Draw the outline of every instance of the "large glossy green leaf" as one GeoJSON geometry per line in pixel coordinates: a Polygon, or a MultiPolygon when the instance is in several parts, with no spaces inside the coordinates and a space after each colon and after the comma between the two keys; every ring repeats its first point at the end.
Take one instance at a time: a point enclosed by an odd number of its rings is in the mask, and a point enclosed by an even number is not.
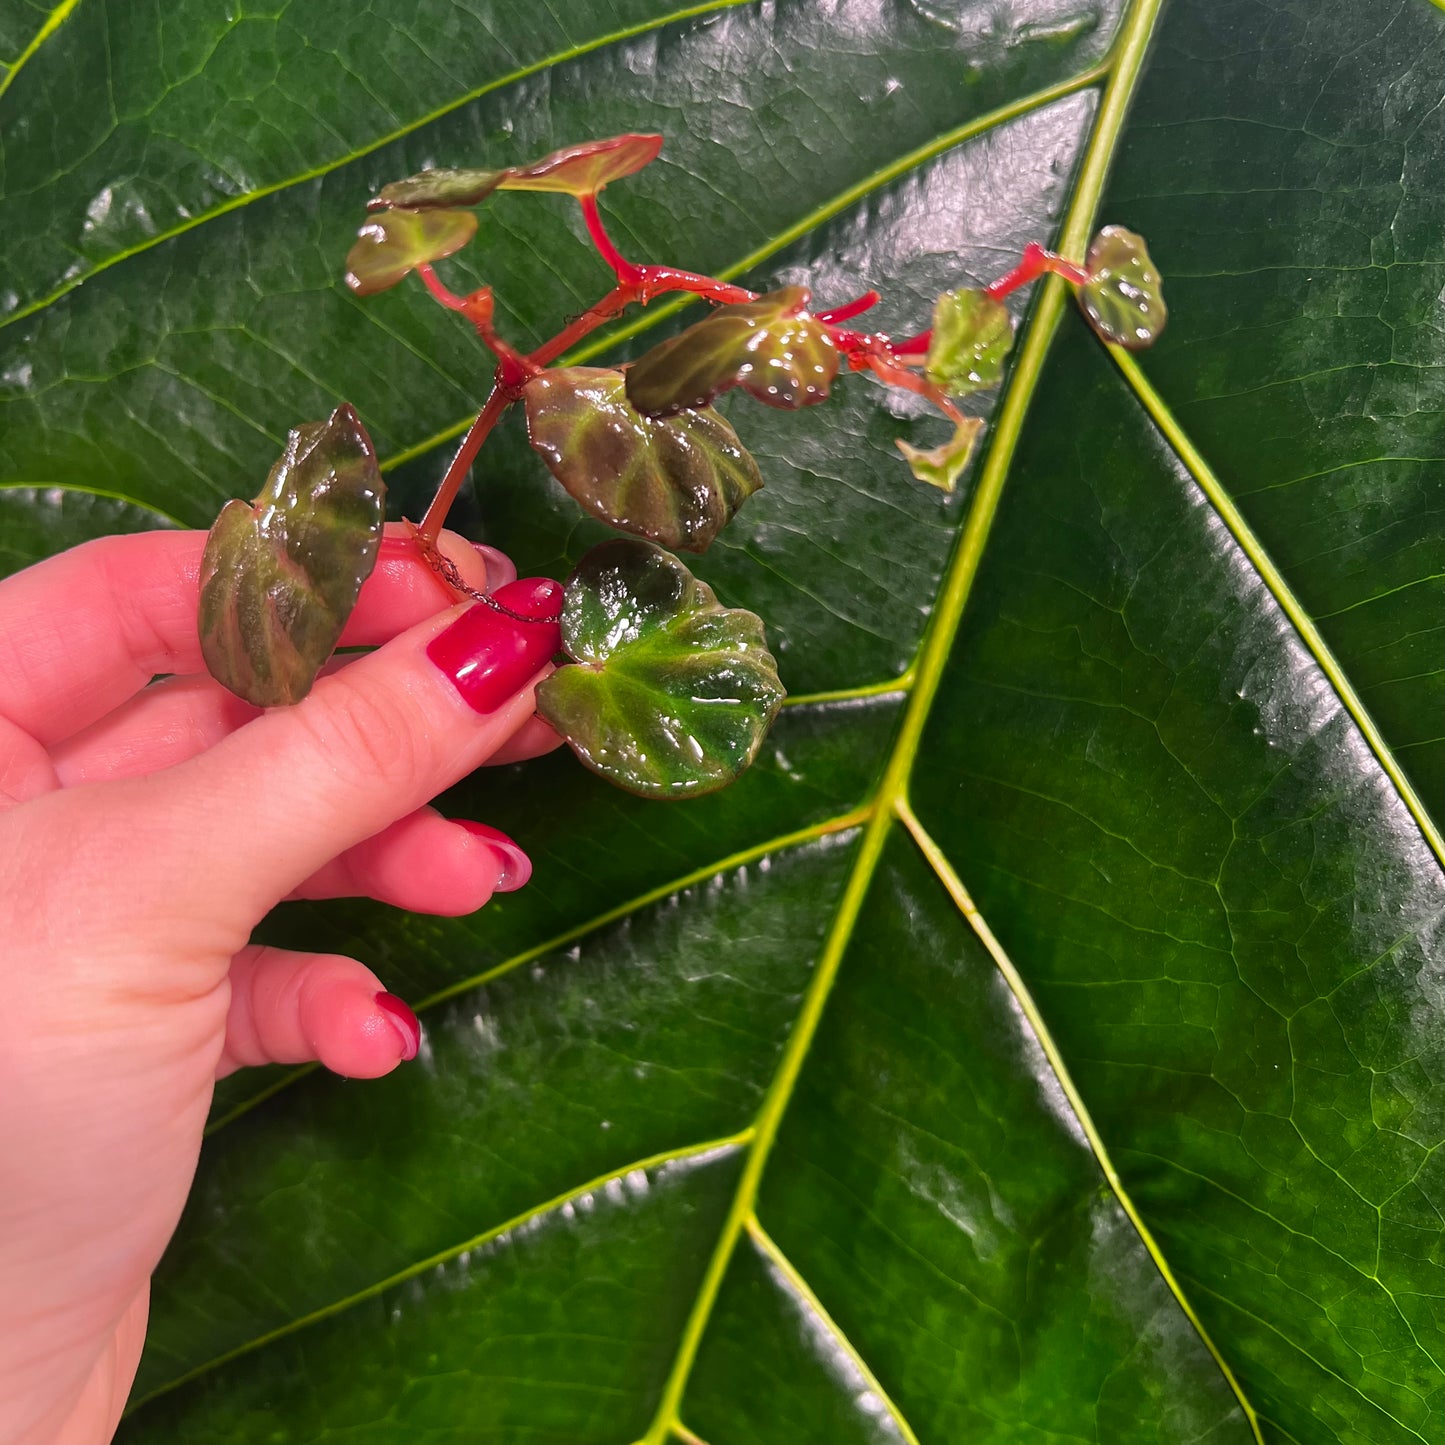
{"type": "MultiPolygon", "coordinates": [[[[467,781],[445,805],[511,830],[534,855],[534,881],[469,920],[418,919],[367,904],[290,905],[266,923],[267,938],[358,954],[422,1007],[423,1056],[377,1086],[311,1073],[237,1077],[223,1088],[192,1204],[156,1284],[150,1348],[122,1439],[498,1445],[954,1445],[1397,1444],[1445,1440],[1443,924],[1445,777],[1440,298],[1445,288],[1445,13],[1425,0],[882,0],[788,0],[673,10],[657,4],[298,0],[269,16],[80,0],[0,92],[0,481],[9,566],[83,534],[73,489],[93,488],[97,531],[127,502],[199,526],[265,471],[289,425],[351,399],[387,460],[389,496],[417,516],[489,373],[468,329],[407,284],[364,302],[344,292],[341,260],[378,185],[437,165],[501,170],[588,135],[665,132],[663,158],[602,196],[627,255],[736,276],[757,292],[807,284],[822,308],[877,286],[879,329],[914,334],[943,290],[986,283],[1035,239],[1077,260],[1104,223],[1140,233],[1168,283],[1170,328],[1141,360],[1103,349],[1056,280],[1009,304],[1020,329],[1001,391],[969,398],[988,431],[952,495],[910,480],[894,444],[935,448],[948,427],[853,376],[801,414],[737,404],[729,413],[767,482],[697,565],[721,597],[761,614],[791,698],[755,765],[734,789],[667,808],[621,795],[564,755],[467,781]]],[[[494,287],[501,330],[534,345],[609,285],[567,198],[492,194],[448,283],[494,287]]],[[[461,520],[531,569],[563,575],[604,532],[542,470],[516,417],[490,443],[461,520]]],[[[626,361],[700,315],[655,303],[570,359],[626,361]]],[[[18,58],[47,13],[0,4],[0,58],[18,58]]]]}

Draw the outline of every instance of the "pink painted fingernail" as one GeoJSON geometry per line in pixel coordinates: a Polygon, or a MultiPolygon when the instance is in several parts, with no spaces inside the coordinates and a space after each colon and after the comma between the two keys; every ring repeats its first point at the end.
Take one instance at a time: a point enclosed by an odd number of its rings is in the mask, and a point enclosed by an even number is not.
{"type": "Polygon", "coordinates": [[[498,549],[482,543],[473,543],[474,550],[481,556],[486,568],[487,588],[494,591],[515,581],[517,576],[516,569],[509,557],[498,549]]]}
{"type": "Polygon", "coordinates": [[[478,601],[427,645],[426,655],[450,679],[465,702],[476,712],[486,715],[500,708],[545,665],[561,647],[560,626],[553,619],[561,611],[563,585],[549,579],[529,579],[510,583],[491,594],[499,605],[527,620],[519,620],[478,601]]]}
{"type": "Polygon", "coordinates": [[[518,890],[528,882],[532,874],[532,865],[528,856],[517,843],[502,831],[478,822],[459,820],[460,826],[487,845],[498,861],[499,871],[494,891],[506,893],[518,890]]]}
{"type": "Polygon", "coordinates": [[[374,1001],[384,1012],[393,1026],[402,1045],[402,1061],[409,1061],[415,1058],[419,1050],[421,1035],[420,1023],[412,1009],[400,998],[388,992],[378,992],[374,1001]]]}

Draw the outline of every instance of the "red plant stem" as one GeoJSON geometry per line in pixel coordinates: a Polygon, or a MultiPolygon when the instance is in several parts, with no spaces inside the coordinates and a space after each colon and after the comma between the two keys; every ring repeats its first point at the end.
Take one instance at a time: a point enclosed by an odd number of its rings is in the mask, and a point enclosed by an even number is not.
{"type": "Polygon", "coordinates": [[[637,299],[635,284],[621,283],[546,343],[528,355],[526,359],[533,366],[539,369],[545,367],[602,324],[619,316],[628,304],[637,299]]]}
{"type": "MultiPolygon", "coordinates": [[[[1000,300],[1047,273],[1058,275],[1073,285],[1081,285],[1089,281],[1089,272],[1084,268],[1046,249],[1038,243],[1029,243],[1025,248],[1019,264],[984,288],[986,295],[995,300],[1000,300]]],[[[926,354],[932,342],[932,328],[912,336],[889,342],[893,355],[903,357],[926,354]]]]}
{"type": "Polygon", "coordinates": [[[902,357],[927,354],[932,342],[932,327],[911,337],[890,342],[890,348],[894,355],[902,357]]]}
{"type": "Polygon", "coordinates": [[[710,278],[661,266],[640,266],[635,268],[640,280],[635,283],[623,282],[544,345],[526,356],[527,364],[538,369],[545,367],[605,322],[616,319],[627,305],[637,302],[644,304],[658,295],[674,291],[685,291],[715,302],[735,304],[756,299],[754,292],[710,278]]]}
{"type": "Polygon", "coordinates": [[[1090,278],[1087,270],[1047,250],[1038,243],[1029,243],[1025,248],[1019,265],[987,286],[986,294],[993,299],[1000,300],[1046,273],[1056,274],[1075,285],[1081,285],[1090,278]]]}
{"type": "Polygon", "coordinates": [[[645,265],[637,268],[640,274],[639,299],[645,303],[658,295],[674,291],[689,292],[719,304],[742,304],[756,299],[756,294],[742,287],[699,274],[664,266],[645,265]]]}
{"type": "Polygon", "coordinates": [[[619,252],[606,231],[600,216],[596,193],[579,196],[580,205],[590,238],[603,259],[614,272],[620,284],[636,286],[640,279],[640,268],[625,259],[619,252]]]}
{"type": "MultiPolygon", "coordinates": [[[[618,283],[610,292],[541,347],[524,356],[491,331],[490,293],[485,316],[470,298],[457,297],[439,280],[430,264],[416,268],[429,292],[443,305],[469,317],[483,342],[499,357],[492,391],[449,466],[417,532],[424,545],[434,547],[445,518],[483,444],[505,409],[518,398],[527,381],[600,326],[617,317],[630,303],[644,303],[665,292],[684,291],[721,304],[742,304],[756,299],[755,293],[728,282],[671,267],[634,264],[621,255],[603,225],[595,194],[578,197],[589,236],[602,258],[613,271],[618,283]]],[[[932,342],[932,328],[895,342],[885,335],[851,331],[839,325],[871,309],[882,298],[872,289],[855,299],[814,316],[832,331],[833,339],[853,370],[871,369],[882,380],[926,397],[957,422],[963,416],[936,385],[909,369],[910,359],[927,353],[932,342]]],[[[1048,272],[1078,286],[1090,279],[1087,270],[1033,242],[1026,246],[1018,265],[985,288],[987,296],[997,301],[1048,272]]]]}
{"type": "Polygon", "coordinates": [[[755,299],[755,295],[746,289],[699,274],[664,266],[635,264],[623,257],[609,236],[600,216],[596,194],[578,197],[590,239],[601,256],[617,277],[620,289],[631,289],[629,300],[638,300],[644,304],[655,296],[670,291],[688,291],[719,303],[736,304],[755,299]]]}
{"type": "Polygon", "coordinates": [[[475,459],[487,437],[502,414],[516,397],[515,387],[505,383],[501,374],[503,369],[500,365],[493,388],[483,408],[467,432],[419,526],[418,532],[425,543],[434,546],[450,509],[475,459]]]}
{"type": "Polygon", "coordinates": [[[490,290],[486,288],[467,297],[459,297],[443,284],[429,263],[416,268],[429,293],[441,304],[465,316],[472,324],[479,338],[498,357],[503,382],[510,386],[520,386],[539,369],[496,333],[492,326],[492,299],[490,290]]]}
{"type": "Polygon", "coordinates": [[[467,311],[467,301],[446,287],[436,274],[432,264],[421,264],[415,270],[431,295],[441,304],[449,309],[463,312],[467,311]]]}
{"type": "Polygon", "coordinates": [[[814,313],[816,319],[826,325],[836,325],[852,319],[870,309],[882,299],[877,290],[870,290],[852,301],[826,311],[814,313]]]}

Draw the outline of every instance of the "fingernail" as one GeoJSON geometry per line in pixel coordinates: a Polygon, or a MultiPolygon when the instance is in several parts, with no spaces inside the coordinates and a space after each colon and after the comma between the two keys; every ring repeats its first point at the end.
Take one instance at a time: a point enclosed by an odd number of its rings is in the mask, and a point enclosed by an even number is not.
{"type": "Polygon", "coordinates": [[[500,830],[478,822],[458,820],[463,828],[486,844],[498,861],[500,871],[493,889],[497,892],[510,892],[518,890],[528,882],[532,874],[531,860],[516,842],[500,830]]]}
{"type": "Polygon", "coordinates": [[[517,575],[515,566],[503,552],[486,544],[473,543],[474,550],[481,556],[486,568],[487,588],[493,591],[516,580],[517,575]]]}
{"type": "Polygon", "coordinates": [[[488,714],[499,708],[549,661],[562,645],[558,623],[540,620],[556,616],[562,605],[563,585],[548,579],[530,579],[509,583],[491,595],[510,611],[535,621],[519,621],[479,601],[429,643],[426,656],[450,679],[465,702],[477,713],[488,714]]]}
{"type": "Polygon", "coordinates": [[[419,1050],[421,1031],[419,1020],[409,1006],[398,997],[388,992],[378,992],[375,997],[375,1003],[386,1013],[402,1044],[402,1061],[409,1061],[415,1058],[419,1050]]]}

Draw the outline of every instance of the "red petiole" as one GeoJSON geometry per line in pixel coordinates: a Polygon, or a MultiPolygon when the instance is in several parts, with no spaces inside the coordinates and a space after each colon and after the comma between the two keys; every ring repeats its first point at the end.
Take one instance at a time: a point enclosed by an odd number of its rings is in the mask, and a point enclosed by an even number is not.
{"type": "MultiPolygon", "coordinates": [[[[442,305],[465,316],[498,359],[492,391],[455,455],[416,534],[423,547],[434,547],[447,514],[487,436],[508,406],[519,399],[527,382],[597,328],[617,318],[631,304],[646,304],[659,295],[674,292],[690,293],[717,304],[734,305],[756,300],[756,294],[730,282],[666,266],[632,263],[621,254],[604,226],[595,193],[578,197],[589,238],[618,281],[611,291],[529,355],[518,352],[492,330],[492,303],[489,289],[462,298],[445,287],[430,264],[416,268],[428,292],[442,305]]],[[[871,369],[881,380],[924,396],[957,422],[962,415],[942,391],[915,371],[933,343],[931,328],[897,341],[884,334],[853,331],[841,325],[871,309],[882,298],[872,289],[851,301],[813,314],[827,329],[852,370],[871,369]]],[[[1032,242],[1023,251],[1019,264],[984,288],[989,297],[998,301],[1046,274],[1055,274],[1077,286],[1090,279],[1086,269],[1032,242]]]]}
{"type": "Polygon", "coordinates": [[[1082,267],[1048,251],[1039,243],[1029,243],[1025,248],[1019,265],[986,287],[985,291],[992,299],[1000,300],[1046,273],[1056,274],[1072,284],[1081,285],[1089,280],[1089,272],[1082,267]]]}

